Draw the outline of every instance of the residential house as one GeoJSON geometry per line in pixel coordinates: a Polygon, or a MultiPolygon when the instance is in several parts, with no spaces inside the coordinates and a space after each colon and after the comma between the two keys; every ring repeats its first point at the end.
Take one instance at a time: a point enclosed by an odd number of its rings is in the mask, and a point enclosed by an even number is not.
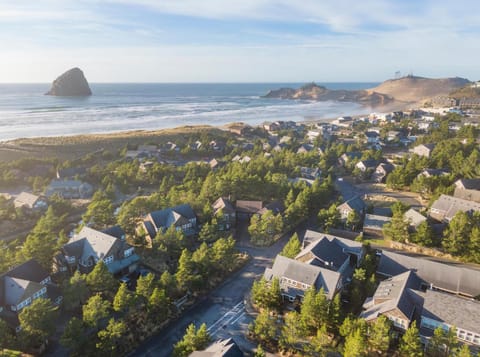
{"type": "Polygon", "coordinates": [[[50,274],[35,260],[32,259],[0,275],[0,318],[5,320],[10,327],[18,332],[19,328],[18,313],[24,308],[32,303],[36,298],[49,298],[53,303],[57,305],[61,303],[62,299],[61,291],[57,286],[53,284],[50,274]]]}
{"type": "Polygon", "coordinates": [[[372,180],[378,183],[383,183],[386,181],[386,177],[394,170],[395,166],[389,163],[380,163],[375,169],[374,173],[372,175],[372,180]]]}
{"type": "Polygon", "coordinates": [[[311,152],[315,149],[315,146],[312,144],[302,144],[298,149],[296,153],[299,154],[303,154],[311,152]]]}
{"type": "Polygon", "coordinates": [[[480,270],[475,269],[459,265],[449,265],[423,258],[418,258],[383,250],[377,270],[377,274],[390,277],[400,274],[412,269],[422,281],[422,289],[429,287],[439,290],[472,298],[480,295],[480,270]]]}
{"type": "Polygon", "coordinates": [[[320,137],[321,133],[320,131],[310,130],[306,133],[308,140],[313,141],[319,137],[320,137]]]}
{"type": "Polygon", "coordinates": [[[197,219],[195,213],[189,204],[185,204],[152,212],[147,215],[140,226],[146,234],[146,239],[151,243],[159,231],[164,232],[173,225],[177,230],[181,230],[186,236],[194,235],[197,231],[197,219]]]}
{"type": "Polygon", "coordinates": [[[338,160],[340,165],[343,166],[345,166],[350,162],[354,160],[360,159],[362,157],[362,153],[360,152],[349,152],[342,154],[338,160]]]}
{"type": "Polygon", "coordinates": [[[371,236],[383,237],[383,228],[386,223],[392,222],[390,217],[372,214],[366,214],[364,219],[363,228],[363,234],[371,236]]]}
{"type": "Polygon", "coordinates": [[[190,149],[195,151],[200,150],[200,149],[202,146],[202,142],[198,140],[197,140],[193,143],[192,143],[189,145],[190,149]]]}
{"type": "Polygon", "coordinates": [[[304,236],[302,246],[302,251],[297,255],[295,259],[301,261],[314,265],[337,271],[343,274],[346,273],[349,267],[358,267],[364,256],[364,249],[361,243],[348,239],[337,237],[329,234],[307,230],[304,236]]]}
{"type": "Polygon", "coordinates": [[[310,187],[314,184],[315,180],[302,177],[297,177],[293,178],[288,178],[288,182],[294,185],[298,184],[299,183],[304,183],[308,186],[310,187]]]}
{"type": "Polygon", "coordinates": [[[455,186],[454,197],[460,198],[465,200],[474,201],[480,204],[480,177],[475,179],[460,179],[455,182],[455,186]]]}
{"type": "Polygon", "coordinates": [[[388,142],[397,141],[399,141],[402,136],[402,133],[400,131],[396,131],[392,130],[390,131],[388,131],[387,136],[386,138],[388,142]]]}
{"type": "Polygon", "coordinates": [[[422,144],[415,146],[412,150],[413,153],[419,155],[419,156],[423,156],[428,158],[430,157],[432,152],[435,147],[435,144],[422,144]]]}
{"type": "Polygon", "coordinates": [[[425,342],[433,335],[434,330],[438,327],[448,330],[452,328],[456,328],[456,335],[459,342],[474,346],[478,349],[480,346],[480,302],[475,300],[457,296],[429,289],[425,293],[420,325],[420,335],[425,342]]]}
{"type": "Polygon", "coordinates": [[[212,140],[209,144],[209,146],[212,150],[217,151],[221,151],[225,149],[225,145],[214,140],[212,140]]]}
{"type": "Polygon", "coordinates": [[[214,216],[217,216],[218,222],[219,230],[223,231],[224,230],[229,230],[236,225],[236,211],[232,203],[227,199],[220,197],[213,203],[212,207],[214,216]],[[222,217],[218,217],[221,211],[222,217]]]}
{"type": "Polygon", "coordinates": [[[420,289],[421,281],[413,271],[409,270],[405,272],[391,277],[381,282],[378,286],[373,296],[366,299],[363,305],[363,311],[359,316],[369,322],[374,322],[379,316],[384,316],[391,320],[394,327],[403,332],[406,331],[417,314],[421,311],[423,302],[418,291],[420,289]]]}
{"type": "Polygon", "coordinates": [[[469,213],[476,211],[480,211],[480,203],[442,194],[432,205],[430,209],[429,215],[436,220],[442,222],[442,221],[449,222],[454,216],[457,212],[461,211],[469,213]]]}
{"type": "Polygon", "coordinates": [[[254,214],[257,214],[263,207],[263,203],[264,202],[260,201],[236,200],[236,210],[237,218],[240,219],[247,219],[251,218],[254,214]]]}
{"type": "Polygon", "coordinates": [[[380,142],[380,136],[378,132],[372,131],[368,131],[364,133],[367,139],[367,143],[370,144],[379,144],[380,142]]]}
{"type": "Polygon", "coordinates": [[[86,168],[84,167],[72,167],[70,168],[58,169],[56,173],[56,178],[59,179],[63,180],[68,179],[73,179],[79,177],[85,176],[87,172],[86,168]]]}
{"type": "Polygon", "coordinates": [[[14,202],[14,206],[15,208],[19,208],[24,207],[33,210],[39,210],[43,209],[47,207],[47,203],[44,199],[39,196],[26,192],[22,192],[15,198],[14,202]]]}
{"type": "Polygon", "coordinates": [[[378,164],[378,161],[373,159],[370,159],[366,160],[361,160],[354,166],[362,172],[364,173],[368,171],[366,170],[375,170],[378,164]]]}
{"type": "Polygon", "coordinates": [[[242,351],[241,351],[236,343],[232,338],[227,338],[229,339],[219,340],[215,342],[205,349],[201,351],[195,351],[190,354],[189,357],[243,357],[244,355],[242,351]]]}
{"type": "Polygon", "coordinates": [[[445,176],[450,174],[449,171],[441,169],[433,169],[427,168],[417,175],[417,179],[418,178],[422,176],[429,178],[432,177],[445,176]]]}
{"type": "Polygon", "coordinates": [[[340,213],[341,218],[342,220],[346,220],[350,212],[355,211],[361,216],[363,216],[365,212],[366,206],[365,202],[358,196],[354,196],[354,197],[348,200],[337,207],[337,209],[340,213]]]}
{"type": "Polygon", "coordinates": [[[314,168],[304,167],[300,167],[300,171],[301,177],[309,179],[314,180],[321,177],[321,174],[322,172],[318,167],[314,168]]]}
{"type": "Polygon", "coordinates": [[[90,184],[76,180],[52,180],[50,184],[45,191],[45,196],[50,197],[55,194],[59,194],[62,198],[69,199],[90,198],[93,193],[93,188],[90,184]]]}
{"type": "Polygon", "coordinates": [[[427,220],[427,218],[412,208],[411,208],[404,213],[404,219],[409,223],[409,227],[411,231],[416,231],[416,230],[420,224],[421,224],[427,220]]]}
{"type": "Polygon", "coordinates": [[[279,278],[281,293],[283,298],[291,302],[298,301],[302,301],[305,293],[309,288],[313,287],[317,290],[323,289],[328,299],[332,299],[342,286],[341,278],[341,274],[335,271],[327,269],[292,259],[280,255],[276,255],[272,268],[266,268],[264,277],[267,281],[271,281],[275,278],[279,278]]]}
{"type": "Polygon", "coordinates": [[[153,161],[148,161],[140,163],[139,167],[139,171],[143,173],[145,173],[149,171],[153,167],[154,163],[153,161]]]}
{"type": "Polygon", "coordinates": [[[54,257],[54,270],[58,272],[73,272],[78,270],[82,273],[89,273],[100,260],[104,262],[109,271],[113,274],[119,274],[130,273],[135,270],[140,259],[135,253],[133,247],[126,243],[125,238],[125,233],[118,226],[110,228],[104,231],[98,231],[86,226],[66,244],[61,248],[61,252],[54,257]]]}
{"type": "Polygon", "coordinates": [[[260,215],[262,215],[268,212],[269,211],[271,211],[274,215],[281,214],[285,211],[285,207],[283,203],[280,201],[274,201],[266,205],[257,212],[260,215]]]}

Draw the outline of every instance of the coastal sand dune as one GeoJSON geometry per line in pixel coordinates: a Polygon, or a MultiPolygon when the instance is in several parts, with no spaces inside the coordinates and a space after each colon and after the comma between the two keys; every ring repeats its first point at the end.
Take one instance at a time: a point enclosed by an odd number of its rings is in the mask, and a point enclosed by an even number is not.
{"type": "Polygon", "coordinates": [[[371,92],[375,92],[385,94],[392,97],[397,101],[412,103],[419,103],[437,96],[446,96],[454,90],[462,87],[471,82],[466,79],[457,77],[453,78],[444,78],[436,79],[413,76],[408,76],[401,78],[388,80],[376,87],[368,90],[371,92]]]}

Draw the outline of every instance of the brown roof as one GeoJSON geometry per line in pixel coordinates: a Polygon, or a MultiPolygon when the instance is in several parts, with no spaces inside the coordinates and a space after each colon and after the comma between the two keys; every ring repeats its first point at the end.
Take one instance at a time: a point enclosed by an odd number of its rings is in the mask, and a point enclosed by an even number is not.
{"type": "Polygon", "coordinates": [[[236,203],[236,208],[238,212],[245,213],[249,213],[251,214],[256,213],[260,210],[261,210],[263,206],[263,202],[261,201],[253,201],[241,200],[237,200],[236,203]]]}

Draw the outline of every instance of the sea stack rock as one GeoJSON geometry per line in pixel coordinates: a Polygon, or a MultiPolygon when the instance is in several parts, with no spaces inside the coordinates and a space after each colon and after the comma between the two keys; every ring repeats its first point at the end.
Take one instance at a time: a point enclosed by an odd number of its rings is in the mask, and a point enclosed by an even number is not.
{"type": "Polygon", "coordinates": [[[50,90],[45,95],[62,96],[90,96],[92,93],[90,89],[89,85],[82,71],[78,68],[72,68],[55,79],[50,90]]]}

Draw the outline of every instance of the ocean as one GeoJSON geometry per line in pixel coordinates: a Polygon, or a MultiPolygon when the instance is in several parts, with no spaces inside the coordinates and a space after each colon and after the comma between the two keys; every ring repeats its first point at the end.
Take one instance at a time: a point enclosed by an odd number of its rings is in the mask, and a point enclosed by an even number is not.
{"type": "MultiPolygon", "coordinates": [[[[55,97],[43,95],[50,89],[50,84],[0,84],[0,141],[29,137],[57,136],[137,130],[151,130],[189,125],[199,125],[206,124],[216,126],[239,121],[253,125],[266,121],[283,120],[317,120],[365,113],[369,110],[355,103],[327,102],[318,102],[302,100],[286,100],[260,98],[270,90],[285,87],[299,88],[303,83],[268,83],[170,84],[163,83],[121,84],[90,83],[93,95],[85,98],[55,97]]],[[[332,89],[362,89],[374,87],[379,83],[318,83],[332,89]]]]}

